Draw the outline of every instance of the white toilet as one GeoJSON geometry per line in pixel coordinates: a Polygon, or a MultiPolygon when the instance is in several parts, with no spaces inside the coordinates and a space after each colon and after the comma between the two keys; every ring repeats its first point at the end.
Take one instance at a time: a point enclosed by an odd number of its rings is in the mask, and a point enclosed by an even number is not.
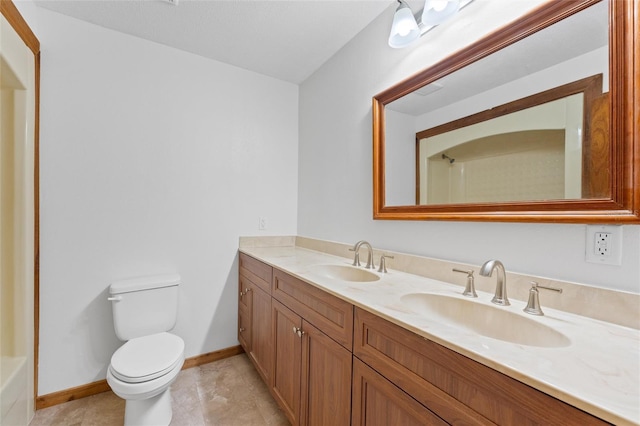
{"type": "Polygon", "coordinates": [[[176,378],[184,363],[184,342],[180,337],[166,332],[173,328],[177,319],[179,275],[173,274],[137,278],[111,283],[109,299],[112,303],[115,331],[118,338],[127,342],[113,354],[107,374],[107,381],[114,393],[125,400],[125,425],[147,425],[152,426],[169,425],[172,417],[170,386],[176,378]]]}

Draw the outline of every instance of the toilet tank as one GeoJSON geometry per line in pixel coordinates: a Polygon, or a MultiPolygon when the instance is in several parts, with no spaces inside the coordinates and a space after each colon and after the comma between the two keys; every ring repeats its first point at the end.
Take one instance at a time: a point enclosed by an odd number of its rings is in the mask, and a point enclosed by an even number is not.
{"type": "Polygon", "coordinates": [[[124,341],[143,336],[171,330],[175,325],[177,317],[178,301],[178,290],[181,280],[179,274],[168,274],[133,278],[114,282],[110,286],[110,300],[112,304],[113,316],[115,331],[118,338],[124,341]]]}

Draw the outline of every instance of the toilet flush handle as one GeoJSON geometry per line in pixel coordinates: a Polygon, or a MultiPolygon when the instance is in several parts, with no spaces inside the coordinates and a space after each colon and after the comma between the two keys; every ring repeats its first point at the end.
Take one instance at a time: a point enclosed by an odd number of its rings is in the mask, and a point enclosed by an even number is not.
{"type": "Polygon", "coordinates": [[[122,300],[122,296],[116,296],[112,297],[108,297],[108,301],[118,301],[122,300]]]}

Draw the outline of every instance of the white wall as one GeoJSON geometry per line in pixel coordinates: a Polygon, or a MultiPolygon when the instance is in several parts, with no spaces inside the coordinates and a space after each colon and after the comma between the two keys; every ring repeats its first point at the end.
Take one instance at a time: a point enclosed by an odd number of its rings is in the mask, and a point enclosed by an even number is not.
{"type": "Polygon", "coordinates": [[[296,233],[297,187],[298,86],[106,29],[38,8],[38,36],[42,45],[41,140],[40,146],[41,200],[40,339],[39,395],[45,394],[103,379],[111,356],[120,343],[115,336],[107,290],[111,281],[132,276],[178,271],[183,280],[176,333],[185,339],[187,358],[237,344],[237,251],[239,235],[257,235],[258,216],[268,217],[268,230],[262,234],[291,235],[296,233]]]}
{"type": "Polygon", "coordinates": [[[33,33],[38,37],[38,21],[37,17],[38,13],[38,9],[36,5],[34,0],[13,0],[14,4],[24,19],[28,24],[33,33]]]}
{"type": "Polygon", "coordinates": [[[503,260],[508,270],[640,293],[640,226],[623,226],[623,266],[598,265],[585,262],[585,225],[529,223],[525,224],[421,221],[372,221],[372,150],[371,99],[377,93],[450,55],[462,47],[532,9],[544,0],[524,0],[513,2],[477,0],[462,11],[457,19],[430,32],[411,48],[400,50],[389,49],[386,41],[395,5],[391,6],[376,20],[300,86],[300,118],[298,235],[345,242],[355,242],[360,239],[367,239],[376,247],[480,265],[484,261],[493,258],[503,260]]]}
{"type": "Polygon", "coordinates": [[[602,93],[609,91],[608,82],[609,75],[608,68],[608,47],[602,47],[595,50],[532,74],[470,97],[464,100],[448,105],[416,118],[416,132],[431,128],[460,118],[523,98],[556,87],[599,74],[603,75],[602,93]]]}
{"type": "Polygon", "coordinates": [[[415,204],[416,200],[416,164],[415,160],[416,152],[416,146],[415,117],[392,110],[385,110],[386,121],[385,138],[387,149],[385,153],[385,171],[386,175],[385,182],[386,189],[385,200],[387,205],[406,205],[415,204]]]}

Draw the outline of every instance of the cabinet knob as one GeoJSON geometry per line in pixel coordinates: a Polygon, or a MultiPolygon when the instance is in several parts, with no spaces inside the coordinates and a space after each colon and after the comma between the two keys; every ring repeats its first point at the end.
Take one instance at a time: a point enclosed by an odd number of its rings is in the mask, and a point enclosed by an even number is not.
{"type": "Polygon", "coordinates": [[[293,327],[293,333],[297,335],[299,337],[301,337],[306,333],[299,328],[294,326],[293,327]]]}
{"type": "Polygon", "coordinates": [[[241,327],[239,328],[239,332],[244,332],[245,330],[245,328],[241,327]]]}

